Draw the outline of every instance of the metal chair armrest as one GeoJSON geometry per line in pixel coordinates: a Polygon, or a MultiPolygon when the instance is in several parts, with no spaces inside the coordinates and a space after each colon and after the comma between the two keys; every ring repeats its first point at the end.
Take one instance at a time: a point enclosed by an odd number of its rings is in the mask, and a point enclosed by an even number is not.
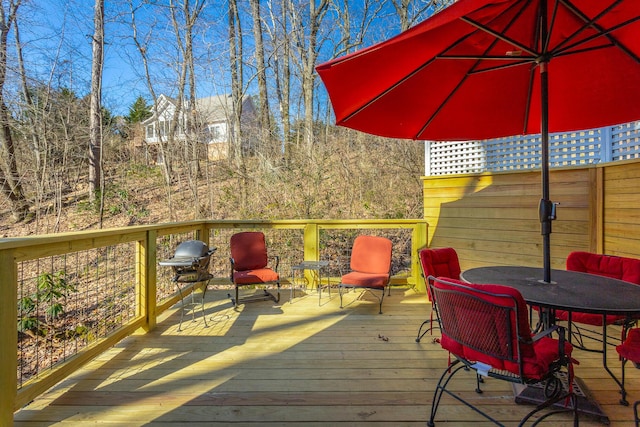
{"type": "Polygon", "coordinates": [[[273,270],[277,273],[278,271],[280,259],[281,258],[277,255],[271,255],[267,258],[273,259],[275,263],[273,270]]]}
{"type": "Polygon", "coordinates": [[[532,342],[535,342],[539,340],[545,336],[550,336],[553,332],[558,331],[561,329],[564,330],[564,328],[558,325],[554,325],[542,331],[532,337],[532,342]]]}
{"type": "Polygon", "coordinates": [[[234,269],[235,263],[234,259],[231,257],[229,258],[230,262],[230,279],[232,283],[233,281],[234,269]]]}

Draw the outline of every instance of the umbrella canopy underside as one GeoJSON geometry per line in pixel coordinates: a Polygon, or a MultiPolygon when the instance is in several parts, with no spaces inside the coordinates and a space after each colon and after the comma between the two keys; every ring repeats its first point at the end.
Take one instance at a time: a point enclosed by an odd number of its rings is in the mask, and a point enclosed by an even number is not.
{"type": "Polygon", "coordinates": [[[484,139],[515,135],[541,133],[542,110],[540,68],[546,67],[548,78],[548,132],[563,132],[604,126],[637,120],[640,114],[640,0],[462,0],[392,39],[316,67],[328,91],[339,125],[386,137],[435,140],[484,139]],[[543,42],[539,37],[545,22],[548,35],[543,42]]]}

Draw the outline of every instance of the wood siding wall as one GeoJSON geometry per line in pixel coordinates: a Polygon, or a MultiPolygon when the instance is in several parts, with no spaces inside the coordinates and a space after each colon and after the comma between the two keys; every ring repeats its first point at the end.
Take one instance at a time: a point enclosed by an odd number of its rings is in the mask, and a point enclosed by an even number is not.
{"type": "MultiPolygon", "coordinates": [[[[466,175],[424,177],[424,215],[429,225],[428,243],[430,247],[452,246],[458,251],[462,269],[485,265],[515,265],[542,266],[542,240],[538,215],[538,206],[541,194],[541,177],[539,171],[527,172],[470,174],[466,175]]],[[[640,258],[640,161],[632,161],[601,166],[552,170],[550,178],[550,199],[559,204],[551,238],[551,263],[553,268],[564,269],[568,252],[580,250],[640,258]]]]}

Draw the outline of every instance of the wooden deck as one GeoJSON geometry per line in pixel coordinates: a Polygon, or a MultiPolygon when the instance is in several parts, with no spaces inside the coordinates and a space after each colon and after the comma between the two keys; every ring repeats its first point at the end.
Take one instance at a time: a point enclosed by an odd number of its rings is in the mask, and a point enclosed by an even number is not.
{"type": "MultiPolygon", "coordinates": [[[[166,425],[215,426],[229,425],[248,426],[339,425],[426,426],[434,387],[447,362],[448,354],[427,336],[419,343],[415,343],[417,328],[428,315],[427,298],[410,289],[394,288],[384,302],[382,315],[378,315],[378,306],[370,294],[356,301],[357,293],[350,293],[344,300],[354,302],[341,311],[336,290],[330,300],[325,292],[320,306],[315,292],[289,302],[289,292],[284,290],[280,304],[268,302],[252,303],[234,311],[224,291],[208,291],[206,315],[211,320],[207,329],[199,316],[194,323],[186,317],[182,332],[177,331],[179,313],[173,309],[163,317],[153,332],[128,338],[15,414],[15,426],[85,425],[138,426],[166,425]]],[[[577,351],[574,356],[582,363],[575,369],[612,422],[612,426],[633,426],[633,409],[618,404],[619,395],[615,384],[601,368],[601,355],[577,351]]],[[[486,381],[483,395],[473,393],[474,379],[472,375],[459,374],[456,386],[508,425],[515,424],[531,407],[513,403],[512,386],[496,380],[486,381]]],[[[436,424],[449,426],[488,425],[474,412],[445,395],[439,411],[436,424]]],[[[640,400],[640,371],[628,366],[628,400],[640,400]]],[[[544,425],[571,425],[567,416],[553,416],[544,425]]],[[[579,422],[586,427],[604,425],[598,420],[583,416],[579,422]]],[[[617,374],[620,370],[614,349],[609,360],[617,374]]]]}

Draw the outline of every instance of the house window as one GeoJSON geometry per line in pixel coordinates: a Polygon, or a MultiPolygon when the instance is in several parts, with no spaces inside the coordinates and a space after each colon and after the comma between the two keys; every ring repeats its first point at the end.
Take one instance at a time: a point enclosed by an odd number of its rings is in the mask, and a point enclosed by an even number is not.
{"type": "Polygon", "coordinates": [[[170,125],[168,121],[161,121],[160,123],[159,121],[160,127],[160,133],[162,137],[166,137],[168,134],[170,129],[170,125]]]}
{"type": "Polygon", "coordinates": [[[208,130],[210,141],[218,141],[221,139],[222,135],[221,129],[220,125],[208,125],[208,130]]]}
{"type": "Polygon", "coordinates": [[[155,128],[154,124],[149,124],[151,125],[146,126],[146,137],[149,138],[154,138],[155,136],[155,131],[154,133],[155,128]]]}

